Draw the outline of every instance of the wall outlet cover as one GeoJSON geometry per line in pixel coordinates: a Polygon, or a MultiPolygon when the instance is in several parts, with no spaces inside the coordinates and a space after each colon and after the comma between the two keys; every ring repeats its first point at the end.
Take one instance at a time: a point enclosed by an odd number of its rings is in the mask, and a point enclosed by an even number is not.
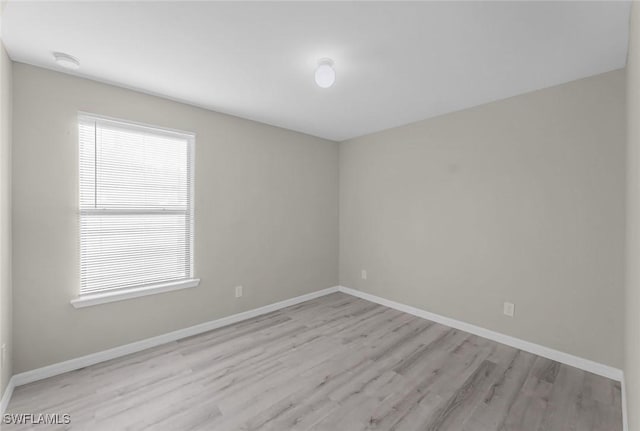
{"type": "Polygon", "coordinates": [[[504,304],[503,311],[505,315],[510,317],[514,317],[515,309],[515,305],[512,303],[508,302],[504,302],[504,304]]]}

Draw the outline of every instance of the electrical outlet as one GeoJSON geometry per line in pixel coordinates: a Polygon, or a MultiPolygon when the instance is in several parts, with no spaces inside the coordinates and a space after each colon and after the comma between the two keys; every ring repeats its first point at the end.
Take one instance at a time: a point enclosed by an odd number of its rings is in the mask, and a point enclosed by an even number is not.
{"type": "Polygon", "coordinates": [[[236,286],[235,289],[235,297],[238,298],[243,296],[243,286],[236,286]]]}
{"type": "Polygon", "coordinates": [[[362,271],[361,269],[361,278],[364,280],[368,279],[367,278],[367,271],[363,269],[362,271]]]}
{"type": "Polygon", "coordinates": [[[503,311],[504,315],[511,317],[514,317],[515,307],[516,306],[512,303],[508,302],[504,302],[503,311]]]}

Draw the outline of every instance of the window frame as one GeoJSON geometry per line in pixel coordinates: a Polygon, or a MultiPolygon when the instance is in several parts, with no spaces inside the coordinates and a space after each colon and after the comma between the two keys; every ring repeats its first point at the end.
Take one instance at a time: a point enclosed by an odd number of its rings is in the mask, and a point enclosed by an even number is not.
{"type": "Polygon", "coordinates": [[[184,214],[189,226],[185,231],[187,247],[186,251],[187,277],[183,279],[162,281],[142,285],[126,286],[110,289],[100,292],[81,293],[81,285],[77,290],[78,296],[70,301],[75,308],[79,308],[155,294],[199,286],[200,279],[195,278],[194,257],[194,248],[195,208],[194,204],[195,176],[195,133],[124,120],[80,111],[77,116],[76,123],[78,133],[76,137],[78,176],[78,194],[77,198],[78,208],[78,257],[79,269],[81,273],[81,219],[83,215],[108,214],[114,215],[145,214],[184,214]],[[100,124],[113,125],[120,129],[136,132],[146,132],[154,135],[185,139],[187,143],[187,172],[188,180],[187,203],[186,209],[114,208],[81,208],[81,185],[80,136],[79,132],[82,122],[94,122],[96,127],[100,124]]]}

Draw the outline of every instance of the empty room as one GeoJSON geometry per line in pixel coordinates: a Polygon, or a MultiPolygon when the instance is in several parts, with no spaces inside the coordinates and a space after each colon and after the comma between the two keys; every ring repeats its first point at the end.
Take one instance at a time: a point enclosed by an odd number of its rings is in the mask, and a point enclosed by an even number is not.
{"type": "Polygon", "coordinates": [[[626,1],[55,1],[1,0],[0,5],[0,422],[1,430],[320,431],[640,431],[640,2],[626,1]]]}

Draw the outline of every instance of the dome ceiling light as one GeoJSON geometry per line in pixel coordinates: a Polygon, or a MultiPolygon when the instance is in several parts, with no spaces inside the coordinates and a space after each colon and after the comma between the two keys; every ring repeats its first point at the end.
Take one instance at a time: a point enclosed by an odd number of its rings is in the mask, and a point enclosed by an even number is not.
{"type": "Polygon", "coordinates": [[[318,65],[315,72],[315,81],[318,86],[322,88],[328,88],[332,86],[335,82],[336,77],[336,73],[333,66],[334,64],[333,60],[328,58],[324,58],[319,60],[318,65]]]}

